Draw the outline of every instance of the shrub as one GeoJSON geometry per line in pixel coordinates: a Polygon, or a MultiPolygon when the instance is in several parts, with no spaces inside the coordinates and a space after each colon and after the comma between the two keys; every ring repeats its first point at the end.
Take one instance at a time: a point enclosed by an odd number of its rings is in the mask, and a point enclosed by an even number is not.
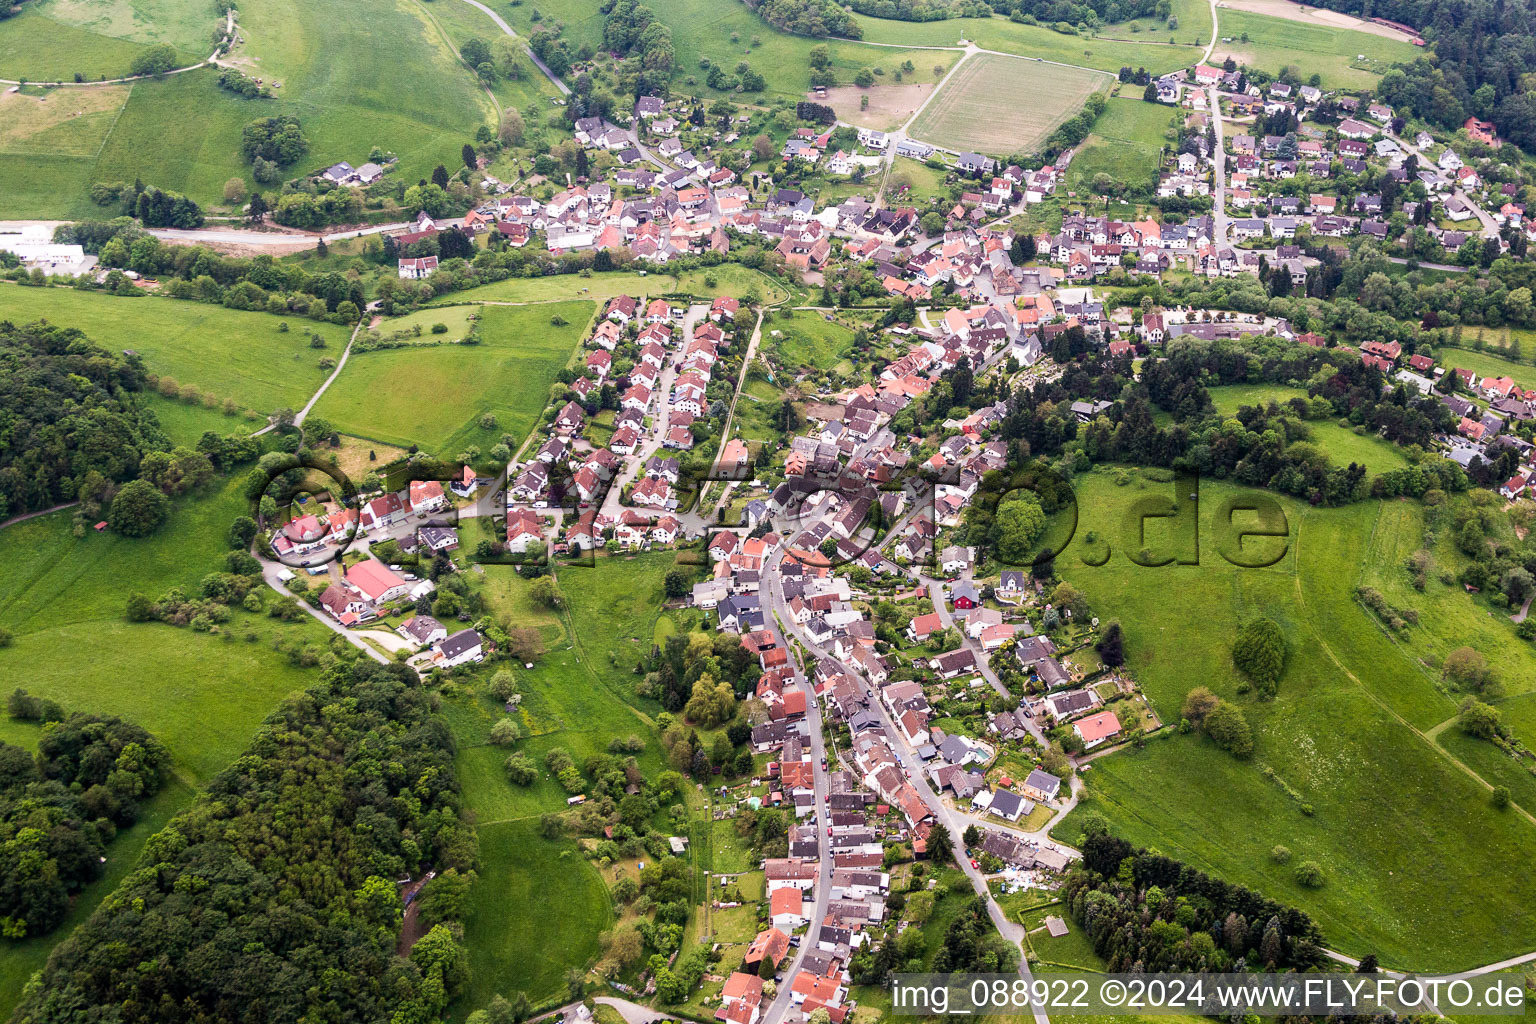
{"type": "Polygon", "coordinates": [[[1292,857],[1292,851],[1286,846],[1277,844],[1270,852],[1271,860],[1277,864],[1284,864],[1289,862],[1292,857]]]}
{"type": "Polygon", "coordinates": [[[1321,866],[1314,861],[1307,860],[1300,863],[1296,866],[1294,877],[1297,883],[1308,888],[1320,888],[1324,883],[1325,879],[1321,866]]]}

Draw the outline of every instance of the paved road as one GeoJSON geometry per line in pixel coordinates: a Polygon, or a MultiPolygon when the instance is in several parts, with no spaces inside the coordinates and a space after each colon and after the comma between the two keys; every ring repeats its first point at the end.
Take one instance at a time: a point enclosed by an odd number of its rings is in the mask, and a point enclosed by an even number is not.
{"type": "MultiPolygon", "coordinates": [[[[979,820],[955,813],[934,793],[922,769],[921,763],[891,719],[883,702],[877,699],[871,703],[882,719],[888,739],[912,785],[937,822],[945,823],[957,848],[966,825],[979,820]]],[[[764,564],[761,592],[765,596],[764,608],[816,658],[832,658],[831,653],[811,640],[794,622],[784,598],[779,564],[783,556],[782,549],[764,564]]],[[[1001,935],[1020,948],[1026,933],[1021,925],[1008,919],[990,895],[985,876],[965,859],[957,857],[956,862],[970,880],[975,891],[984,898],[991,919],[1001,935]]],[[[1018,972],[1027,985],[1034,979],[1021,949],[1018,972]]],[[[1049,1019],[1043,1008],[1035,1007],[1032,1014],[1037,1024],[1049,1024],[1049,1019]]],[[[770,1014],[765,1017],[766,1024],[778,1024],[781,1017],[770,1014]]],[[[844,669],[856,675],[862,675],[855,666],[844,665],[844,669]]],[[[1041,836],[1039,842],[1052,846],[1058,845],[1041,836]]],[[[1077,852],[1063,849],[1075,857],[1077,852]]]]}
{"type": "MultiPolygon", "coordinates": [[[[815,887],[817,895],[806,933],[792,961],[782,973],[783,980],[773,1002],[764,1013],[764,1024],[779,1024],[790,1008],[793,982],[805,954],[815,947],[829,905],[833,866],[831,842],[819,834],[823,822],[830,822],[828,770],[822,765],[826,754],[822,730],[821,710],[810,679],[797,671],[795,683],[805,689],[810,752],[813,765],[813,788],[816,810],[810,819],[818,831],[819,868],[820,874],[815,887]]],[[[781,622],[791,629],[795,628],[782,599],[782,583],[777,571],[778,559],[782,557],[782,548],[773,561],[772,585],[777,588],[777,601],[773,603],[773,611],[766,615],[764,625],[786,649],[792,649],[781,627],[781,622]]]]}
{"type": "MultiPolygon", "coordinates": [[[[497,12],[478,0],[463,0],[481,11],[492,19],[495,24],[507,35],[513,38],[519,38],[518,34],[497,12]]],[[[569,96],[570,90],[560,79],[531,49],[527,49],[528,56],[539,69],[559,91],[564,96],[569,96]]]]}
{"type": "Polygon", "coordinates": [[[1225,156],[1223,135],[1224,129],[1217,86],[1213,84],[1207,90],[1215,139],[1213,158],[1214,170],[1213,237],[1212,242],[1217,247],[1227,245],[1228,221],[1225,198],[1226,190],[1225,156]]]}

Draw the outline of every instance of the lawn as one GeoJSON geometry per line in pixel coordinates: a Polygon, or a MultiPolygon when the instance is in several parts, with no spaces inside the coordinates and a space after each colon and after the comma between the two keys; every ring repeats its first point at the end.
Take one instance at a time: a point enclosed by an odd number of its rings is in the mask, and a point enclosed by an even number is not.
{"type": "Polygon", "coordinates": [[[787,298],[789,293],[778,282],[755,270],[733,264],[725,264],[708,270],[695,270],[676,275],[665,272],[604,272],[585,277],[565,275],[530,278],[511,278],[454,293],[442,305],[487,301],[533,303],[580,298],[603,300],[622,294],[634,296],[683,293],[710,298],[722,294],[742,297],[753,291],[766,303],[775,304],[787,298]]]}
{"type": "Polygon", "coordinates": [[[999,154],[1038,149],[1058,124],[1077,112],[1090,94],[1110,84],[1105,76],[1094,72],[1035,63],[1012,57],[987,54],[969,57],[954,73],[910,127],[912,136],[945,148],[999,154]],[[1009,108],[1003,117],[998,98],[1007,95],[1029,95],[1030,103],[1009,108]]]}
{"type": "Polygon", "coordinates": [[[584,334],[595,304],[586,300],[526,307],[483,306],[480,344],[382,350],[353,356],[341,375],[321,399],[315,411],[344,433],[401,445],[417,444],[429,452],[451,457],[472,443],[486,450],[506,433],[522,439],[539,420],[558,371],[566,366],[584,334]],[[486,412],[496,416],[496,427],[483,430],[478,422],[486,412]],[[550,323],[555,316],[565,319],[563,326],[550,323]]]}
{"type": "Polygon", "coordinates": [[[343,327],[264,313],[232,310],[216,305],[151,297],[126,298],[62,288],[24,288],[0,285],[0,314],[19,321],[45,318],[57,324],[80,328],[94,342],[112,351],[130,349],[140,353],[149,371],[174,378],[180,385],[193,385],[206,394],[234,400],[240,407],[265,414],[282,407],[300,408],[326,378],[317,361],[325,353],[338,358],[350,333],[343,327]],[[324,351],[310,348],[310,334],[320,333],[328,343],[324,351]],[[287,321],[290,331],[278,330],[287,321]]]}
{"type": "MultiPolygon", "coordinates": [[[[863,30],[865,42],[917,46],[957,46],[963,38],[985,49],[1116,73],[1121,66],[1142,67],[1154,75],[1196,64],[1209,37],[1208,23],[1199,33],[1183,26],[1173,34],[1179,45],[1171,45],[1164,32],[1145,34],[1145,42],[1063,35],[1049,28],[1012,22],[1005,17],[951,19],[925,22],[891,20],[855,15],[863,30]]],[[[1106,32],[1118,36],[1129,34],[1117,28],[1106,32]]]]}
{"type": "MultiPolygon", "coordinates": [[[[1219,559],[1217,506],[1235,487],[1203,483],[1200,564],[1149,569],[1130,564],[1118,526],[1129,503],[1147,494],[1166,494],[1170,484],[1113,484],[1109,473],[1096,472],[1078,478],[1079,534],[1095,529],[1116,548],[1107,565],[1089,567],[1073,547],[1057,560],[1058,572],[1085,592],[1097,615],[1126,623],[1127,660],[1162,718],[1176,721],[1184,693],[1197,682],[1238,703],[1253,725],[1256,748],[1251,763],[1239,762],[1197,735],[1162,734],[1140,751],[1128,750],[1096,761],[1084,776],[1090,798],[1079,807],[1104,813],[1125,837],[1296,905],[1317,918],[1331,947],[1356,955],[1376,951],[1390,967],[1431,970],[1464,968],[1521,952],[1536,944],[1536,886],[1521,867],[1536,830],[1519,812],[1492,810],[1484,787],[1423,734],[1453,714],[1456,704],[1361,610],[1352,593],[1373,557],[1372,537],[1384,507],[1369,501],[1341,509],[1315,509],[1284,499],[1290,537],[1280,561],[1268,569],[1238,569],[1219,559]],[[1263,704],[1240,692],[1228,645],[1239,622],[1258,613],[1276,618],[1288,638],[1290,655],[1276,701],[1263,704]],[[1327,881],[1320,889],[1303,888],[1268,853],[1277,842],[1322,865],[1327,881]]],[[[1427,633],[1456,628],[1422,617],[1427,633]]],[[[1070,837],[1076,828],[1070,819],[1059,832],[1070,837]]]]}
{"type": "Polygon", "coordinates": [[[1028,933],[1028,940],[1036,956],[1054,966],[1074,967],[1089,971],[1102,972],[1106,966],[1103,960],[1097,955],[1090,940],[1077,922],[1072,920],[1067,907],[1061,903],[1028,911],[1021,916],[1021,921],[1028,933]],[[1068,926],[1068,935],[1053,938],[1043,925],[1047,916],[1060,917],[1068,926]]]}
{"type": "Polygon", "coordinates": [[[478,830],[482,868],[471,891],[464,932],[471,973],[468,989],[458,1002],[461,1008],[483,1007],[495,994],[525,993],[537,1005],[564,993],[564,973],[570,966],[584,966],[599,954],[598,935],[613,924],[612,902],[603,879],[571,840],[550,841],[540,837],[535,820],[482,825],[478,830]]]}
{"type": "Polygon", "coordinates": [[[927,203],[930,197],[938,196],[948,200],[952,196],[946,179],[949,172],[943,168],[931,167],[924,162],[906,158],[896,158],[887,181],[887,200],[893,204],[919,206],[927,203]]]}
{"type": "Polygon", "coordinates": [[[1108,174],[1116,183],[1152,182],[1157,174],[1161,149],[1170,143],[1171,122],[1175,115],[1167,106],[1123,95],[1109,99],[1107,108],[1095,124],[1093,132],[1075,154],[1068,170],[1067,187],[1074,190],[1086,189],[1098,173],[1108,174]]]}
{"type": "Polygon", "coordinates": [[[800,368],[831,369],[844,359],[853,348],[854,332],[839,323],[823,319],[820,314],[809,312],[796,312],[791,320],[781,313],[763,325],[762,345],[778,367],[790,371],[800,368]]]}
{"type": "Polygon", "coordinates": [[[142,724],[167,744],[175,758],[175,772],[191,785],[199,785],[239,754],[266,715],[287,694],[308,684],[308,675],[270,647],[279,636],[323,643],[330,635],[308,619],[284,626],[269,618],[238,613],[223,636],[158,624],[132,624],[124,618],[125,601],[134,590],[156,598],[173,586],[194,587],[201,577],[222,566],[229,522],[247,509],[238,481],[222,483],[208,497],[180,499],[170,519],[150,539],[134,540],[92,531],[79,540],[72,536],[67,511],[13,525],[0,532],[0,556],[8,570],[0,580],[0,624],[16,634],[13,646],[0,652],[0,661],[15,668],[9,677],[33,691],[57,699],[67,709],[117,714],[142,724]],[[243,637],[254,630],[254,643],[243,637]]]}
{"type": "Polygon", "coordinates": [[[1460,348],[1442,347],[1435,353],[1437,362],[1449,372],[1454,368],[1468,369],[1483,377],[1496,377],[1509,376],[1523,387],[1530,387],[1536,380],[1536,371],[1529,363],[1518,363],[1491,352],[1460,348]]]}
{"type": "Polygon", "coordinates": [[[1289,64],[1305,77],[1317,72],[1324,88],[1366,88],[1374,85],[1379,76],[1395,63],[1411,61],[1423,52],[1406,41],[1343,28],[1305,24],[1286,19],[1226,8],[1219,12],[1220,36],[1232,38],[1230,43],[1217,42],[1210,62],[1219,66],[1228,55],[1239,63],[1276,73],[1289,64]],[[1246,32],[1248,42],[1240,41],[1246,32]]]}

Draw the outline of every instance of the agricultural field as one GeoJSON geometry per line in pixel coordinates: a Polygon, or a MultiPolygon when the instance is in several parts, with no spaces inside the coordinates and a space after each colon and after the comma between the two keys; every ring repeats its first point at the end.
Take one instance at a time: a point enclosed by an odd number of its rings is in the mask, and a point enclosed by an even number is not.
{"type": "Polygon", "coordinates": [[[1035,64],[1009,57],[988,54],[973,56],[960,66],[909,128],[912,136],[945,148],[1001,155],[1040,147],[1059,123],[1073,115],[1093,92],[1110,84],[1104,76],[1090,71],[1035,64]],[[1030,95],[1031,104],[1009,110],[1006,116],[1000,115],[996,97],[1007,94],[1030,95]]]}
{"type": "MultiPolygon", "coordinates": [[[[1536,942],[1536,914],[1521,910],[1536,893],[1490,892],[1484,880],[1496,876],[1523,890],[1520,852],[1536,839],[1536,826],[1518,810],[1497,811],[1490,805],[1485,784],[1425,734],[1455,713],[1456,701],[1365,613],[1353,596],[1385,508],[1366,501],[1343,509],[1315,509],[1283,499],[1290,534],[1281,561],[1266,569],[1236,569],[1216,555],[1219,525],[1211,518],[1230,485],[1203,482],[1200,564],[1149,569],[1130,564],[1116,526],[1129,502],[1146,493],[1165,493],[1168,485],[1095,471],[1075,481],[1081,515],[1078,537],[1093,529],[1117,549],[1107,564],[1094,569],[1071,547],[1057,562],[1059,572],[1083,591],[1099,615],[1127,623],[1127,659],[1162,718],[1176,722],[1184,693],[1197,681],[1240,705],[1253,727],[1256,748],[1251,762],[1240,762],[1196,734],[1163,733],[1144,748],[1096,760],[1087,781],[1089,796],[1057,832],[1074,836],[1074,820],[1091,810],[1105,815],[1125,837],[1297,905],[1317,917],[1332,948],[1358,954],[1374,951],[1395,968],[1433,970],[1464,968],[1520,952],[1536,942]],[[1240,621],[1262,613],[1279,621],[1291,652],[1276,700],[1264,704],[1241,692],[1228,645],[1240,621]],[[1277,842],[1322,865],[1327,880],[1320,889],[1303,888],[1269,853],[1277,842]]],[[[1438,636],[1443,626],[1426,614],[1417,628],[1438,636]]]]}
{"type": "MultiPolygon", "coordinates": [[[[1022,57],[1114,73],[1122,66],[1143,67],[1154,76],[1197,63],[1209,38],[1208,20],[1204,33],[1197,34],[1182,28],[1174,34],[1177,44],[1149,32],[1142,41],[1064,35],[1049,28],[1016,23],[1002,17],[953,19],[925,22],[910,22],[855,15],[863,30],[864,42],[912,46],[958,47],[964,39],[984,49],[1014,54],[1022,57]]],[[[1114,36],[1126,34],[1116,30],[1114,36]]]]}
{"type": "Polygon", "coordinates": [[[1107,108],[1097,121],[1093,131],[1076,152],[1067,172],[1067,189],[1086,190],[1098,174],[1106,174],[1117,183],[1155,182],[1162,149],[1176,142],[1176,133],[1170,126],[1176,114],[1165,105],[1145,102],[1139,96],[1129,93],[1109,99],[1107,108]]]}
{"type": "MultiPolygon", "coordinates": [[[[809,48],[826,44],[838,82],[851,82],[860,69],[883,69],[888,76],[909,59],[918,70],[916,81],[932,82],[934,66],[949,67],[959,54],[929,50],[870,46],[860,42],[833,38],[815,39],[781,32],[758,17],[747,5],[731,0],[667,0],[666,21],[672,30],[679,87],[684,91],[711,97],[724,94],[705,85],[699,61],[706,57],[732,68],[740,59],[748,62],[767,80],[763,98],[779,96],[801,99],[809,86],[809,48]],[[750,45],[755,36],[760,45],[750,45]]],[[[915,46],[921,41],[912,37],[890,40],[902,46],[915,46]]],[[[739,100],[756,95],[728,94],[739,100]]]]}
{"type": "Polygon", "coordinates": [[[790,297],[783,286],[755,270],[735,264],[724,264],[705,270],[694,270],[675,274],[664,271],[616,271],[596,273],[579,279],[564,276],[529,278],[511,278],[454,293],[438,305],[486,302],[537,303],[576,298],[587,298],[602,301],[624,293],[635,297],[687,293],[702,297],[726,294],[740,297],[755,292],[766,304],[775,305],[790,297]]]}
{"type": "Polygon", "coordinates": [[[1230,43],[1218,41],[1210,59],[1218,65],[1229,56],[1239,63],[1276,73],[1289,64],[1305,77],[1317,72],[1324,88],[1369,88],[1393,63],[1413,60],[1421,51],[1402,38],[1387,38],[1377,34],[1299,22],[1240,10],[1221,9],[1218,20],[1220,37],[1233,39],[1230,43]],[[1248,42],[1241,41],[1246,32],[1248,42]]]}
{"type": "MultiPolygon", "coordinates": [[[[230,59],[248,73],[280,85],[275,100],[244,100],[215,86],[216,70],[206,69],[134,83],[110,122],[99,117],[76,133],[68,147],[49,134],[33,143],[0,143],[0,172],[14,172],[20,183],[20,204],[9,207],[16,216],[80,215],[84,189],[91,182],[142,181],[189,195],[203,204],[221,204],[223,184],[234,176],[253,183],[239,149],[241,127],[255,117],[289,114],[299,116],[311,146],[296,173],[345,159],[360,164],[375,145],[400,156],[392,172],[411,182],[427,175],[436,163],[456,164],[460,148],[480,125],[494,122],[492,104],[460,62],[448,34],[417,3],[395,0],[382,5],[340,0],[321,9],[287,0],[258,0],[241,8],[240,29],[246,41],[230,59]],[[56,166],[28,166],[34,151],[56,166]]],[[[4,72],[4,41],[13,26],[33,21],[23,14],[0,25],[0,72],[4,72]]],[[[72,0],[84,8],[98,0],[72,0]]],[[[138,46],[111,39],[113,46],[138,46]]],[[[75,52],[93,52],[82,43],[75,52]]]]}
{"type": "Polygon", "coordinates": [[[343,327],[195,302],[148,297],[126,298],[62,288],[24,288],[0,285],[0,313],[19,322],[43,318],[78,328],[95,342],[111,350],[138,351],[150,371],[220,399],[232,399],[239,407],[265,414],[282,407],[301,408],[328,374],[317,366],[321,355],[340,356],[350,333],[343,327]],[[319,333],[326,341],[325,349],[311,349],[310,335],[319,333]],[[290,329],[283,333],[278,326],[286,322],[290,329]]]}
{"type": "MultiPolygon", "coordinates": [[[[525,307],[486,306],[481,309],[480,344],[404,348],[355,354],[315,408],[341,432],[401,445],[414,444],[449,457],[473,443],[486,450],[504,434],[524,437],[544,410],[555,375],[566,366],[584,334],[595,304],[584,300],[525,307]],[[482,430],[478,420],[488,412],[496,417],[496,427],[482,430]]],[[[386,335],[391,328],[387,322],[379,328],[386,335]]]]}

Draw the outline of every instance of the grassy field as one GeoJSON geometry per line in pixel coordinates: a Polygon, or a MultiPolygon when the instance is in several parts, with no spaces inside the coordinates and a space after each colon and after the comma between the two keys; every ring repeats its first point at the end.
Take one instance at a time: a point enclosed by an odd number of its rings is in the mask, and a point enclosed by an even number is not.
{"type": "Polygon", "coordinates": [[[1091,93],[1108,85],[1107,78],[1092,72],[1037,64],[1010,57],[989,54],[970,57],[950,78],[910,127],[912,136],[947,148],[1002,154],[1038,148],[1056,126],[1076,112],[1091,93]],[[1009,110],[1007,116],[999,116],[998,97],[1010,93],[1030,96],[1030,103],[1009,110]]]}
{"type": "Polygon", "coordinates": [[[1084,970],[1102,972],[1107,965],[1096,953],[1091,942],[1078,924],[1071,917],[1065,905],[1057,904],[1028,911],[1023,914],[1021,920],[1028,933],[1028,940],[1036,956],[1049,964],[1079,968],[1084,970]],[[1060,937],[1052,937],[1043,925],[1047,916],[1061,917],[1068,925],[1068,934],[1060,937]]]}
{"type": "MultiPolygon", "coordinates": [[[[916,81],[933,81],[931,70],[936,64],[948,68],[958,54],[873,46],[842,39],[817,39],[792,35],[773,28],[742,3],[719,0],[667,0],[666,22],[672,30],[680,90],[712,97],[723,94],[706,86],[699,62],[705,56],[732,69],[739,60],[747,60],[766,80],[765,96],[777,95],[801,98],[809,87],[808,52],[813,45],[827,45],[837,82],[850,83],[861,68],[883,68],[889,75],[908,59],[920,70],[916,81]],[[755,47],[750,44],[755,36],[761,43],[755,47]]],[[[916,38],[891,40],[905,46],[916,45],[916,38]]],[[[585,13],[591,0],[580,0],[575,9],[585,13]]],[[[749,98],[732,93],[733,99],[749,98]]]]}
{"type": "MultiPolygon", "coordinates": [[[[1173,34],[1179,45],[1157,37],[1168,33],[1145,34],[1145,42],[1105,38],[1090,38],[1064,35],[1046,27],[1023,25],[998,16],[984,19],[966,18],[924,22],[908,22],[855,15],[862,27],[865,42],[911,46],[956,46],[963,38],[982,48],[1042,60],[1113,72],[1123,66],[1144,67],[1153,75],[1196,64],[1209,37],[1208,23],[1202,34],[1182,28],[1173,34]]],[[[1117,30],[1110,34],[1118,36],[1127,33],[1117,30]]]]}
{"type": "Polygon", "coordinates": [[[594,274],[589,277],[567,275],[533,278],[511,278],[454,293],[444,304],[487,301],[537,303],[578,298],[605,300],[621,294],[636,296],[682,293],[705,297],[727,294],[740,297],[754,291],[767,304],[776,304],[788,297],[788,292],[777,282],[755,270],[732,263],[707,270],[688,271],[679,274],[614,271],[594,274]]]}
{"type": "Polygon", "coordinates": [[[780,314],[764,325],[762,342],[767,353],[779,367],[791,371],[801,368],[818,369],[832,369],[845,359],[854,342],[854,331],[834,321],[826,321],[817,313],[799,312],[787,321],[780,314]]]}
{"type": "Polygon", "coordinates": [[[323,353],[338,358],[350,333],[344,328],[290,317],[288,333],[277,330],[285,318],[264,313],[231,310],[215,305],[150,297],[126,298],[60,288],[22,288],[5,285],[0,286],[0,314],[19,321],[45,318],[53,323],[80,328],[96,343],[110,350],[137,350],[149,370],[223,399],[232,398],[239,406],[265,414],[283,406],[299,409],[326,377],[317,362],[323,353]],[[309,336],[317,332],[327,340],[326,350],[311,349],[309,336]]]}
{"type": "Polygon", "coordinates": [[[343,373],[322,398],[315,410],[343,432],[399,445],[417,444],[429,451],[451,456],[472,443],[488,449],[504,432],[523,437],[533,427],[548,402],[548,389],[579,344],[594,308],[588,300],[527,307],[485,306],[482,311],[481,344],[396,349],[353,355],[343,373]],[[497,427],[483,431],[477,422],[487,412],[496,415],[497,427]],[[566,319],[564,327],[550,324],[555,315],[566,319]]]}
{"type": "MultiPolygon", "coordinates": [[[[1327,511],[1284,500],[1290,538],[1282,560],[1269,569],[1237,569],[1218,558],[1214,512],[1228,485],[1202,484],[1201,564],[1146,570],[1127,561],[1116,531],[1126,505],[1144,493],[1166,494],[1168,484],[1114,485],[1107,474],[1093,473],[1075,480],[1082,516],[1078,533],[1097,528],[1117,550],[1106,565],[1094,569],[1072,549],[1056,561],[1059,573],[1082,589],[1098,615],[1126,622],[1128,661],[1163,719],[1176,721],[1184,693],[1198,682],[1239,703],[1253,725],[1256,749],[1251,763],[1239,762],[1196,735],[1164,734],[1139,750],[1097,760],[1086,777],[1090,799],[1079,806],[1104,813],[1124,836],[1302,907],[1317,918],[1331,947],[1352,953],[1376,952],[1392,967],[1437,970],[1469,967],[1528,949],[1536,942],[1536,913],[1527,911],[1536,889],[1518,866],[1536,836],[1536,827],[1517,811],[1495,812],[1482,785],[1424,734],[1454,713],[1455,703],[1355,602],[1353,591],[1373,557],[1373,533],[1383,529],[1384,505],[1369,502],[1327,511]],[[1228,645],[1239,621],[1260,613],[1276,618],[1289,639],[1290,656],[1276,701],[1261,704],[1239,693],[1228,645]],[[1280,842],[1323,866],[1327,881],[1321,889],[1303,889],[1267,852],[1280,842]]],[[[1443,627],[1426,613],[1422,630],[1440,636],[1443,627]]]]}
{"type": "Polygon", "coordinates": [[[177,49],[177,66],[191,65],[207,57],[212,49],[212,32],[216,22],[212,6],[186,0],[144,0],[134,5],[118,0],[42,0],[0,23],[0,78],[42,81],[71,81],[77,72],[89,80],[125,76],[129,71],[133,58],[152,43],[167,42],[177,49]],[[193,23],[198,15],[204,16],[200,27],[193,23]]]}
{"type": "MultiPolygon", "coordinates": [[[[1358,433],[1331,420],[1314,420],[1305,422],[1313,441],[1328,454],[1335,465],[1343,466],[1355,461],[1374,473],[1380,473],[1407,466],[1407,460],[1397,446],[1377,436],[1358,433]]],[[[1242,405],[1266,405],[1272,400],[1283,403],[1294,397],[1306,397],[1303,389],[1258,385],[1215,386],[1209,390],[1218,412],[1224,415],[1234,414],[1242,405]]]]}
{"type": "Polygon", "coordinates": [[[305,685],[307,675],[270,648],[275,635],[322,641],[329,636],[308,620],[286,626],[259,616],[238,615],[227,638],[159,624],[129,624],[123,616],[126,599],[133,590],[157,597],[174,585],[193,587],[201,577],[223,564],[228,524],[248,508],[235,481],[208,496],[179,501],[170,519],[149,539],[131,540],[104,533],[73,538],[68,512],[20,523],[0,531],[0,556],[8,570],[0,581],[0,624],[17,635],[13,646],[0,653],[0,662],[19,667],[11,678],[33,690],[59,700],[67,709],[101,711],[132,719],[159,736],[173,752],[177,774],[195,786],[219,770],[242,749],[262,719],[284,695],[305,685]],[[255,631],[256,642],[239,639],[249,629],[255,631]]]}
{"type": "Polygon", "coordinates": [[[1123,95],[1109,99],[1107,108],[1096,123],[1093,132],[1075,154],[1067,172],[1067,188],[1074,190],[1087,189],[1096,174],[1105,173],[1118,183],[1149,182],[1155,180],[1162,148],[1171,144],[1168,137],[1174,112],[1165,105],[1145,102],[1138,97],[1123,95]]]}
{"type": "Polygon", "coordinates": [[[1515,362],[1491,352],[1468,349],[1444,347],[1436,352],[1437,363],[1449,371],[1453,368],[1469,369],[1482,377],[1496,377],[1509,376],[1523,387],[1530,387],[1536,380],[1536,369],[1528,364],[1515,362]]]}
{"type": "MultiPolygon", "coordinates": [[[[17,198],[6,203],[13,216],[77,215],[87,182],[143,180],[211,204],[222,203],[222,186],[231,177],[251,178],[239,151],[240,129],[253,118],[283,113],[298,115],[311,144],[309,152],[291,174],[345,160],[360,164],[374,145],[400,156],[393,172],[412,182],[427,175],[436,163],[456,164],[460,146],[493,117],[492,104],[459,61],[449,34],[412,0],[338,0],[321,8],[285,0],[256,0],[241,7],[240,24],[246,42],[231,58],[251,74],[281,84],[276,99],[250,102],[217,88],[212,68],[134,84],[110,122],[100,119],[76,144],[89,153],[63,153],[46,145],[0,148],[0,170],[18,182],[17,198]]],[[[68,76],[76,54],[132,53],[140,45],[60,25],[60,36],[80,31],[86,39],[61,45],[52,65],[68,76]]],[[[51,32],[54,21],[24,14],[0,25],[0,73],[4,73],[7,34],[40,20],[51,32]]],[[[124,0],[68,0],[82,10],[124,0]]],[[[143,0],[152,6],[188,3],[184,0],[143,0]]],[[[202,17],[203,10],[192,4],[188,17],[202,17]]],[[[21,46],[28,53],[38,48],[30,40],[21,46]]],[[[41,46],[44,60],[53,44],[41,46]]]]}
{"type": "Polygon", "coordinates": [[[1231,43],[1218,42],[1212,53],[1212,63],[1219,65],[1228,55],[1238,62],[1277,74],[1284,65],[1291,65],[1305,77],[1313,73],[1320,74],[1323,88],[1369,88],[1392,63],[1412,61],[1421,51],[1405,41],[1342,28],[1303,24],[1296,21],[1224,8],[1219,13],[1220,36],[1233,38],[1231,43]],[[1245,32],[1249,42],[1240,41],[1245,32]]]}
{"type": "Polygon", "coordinates": [[[523,991],[537,1004],[564,992],[564,971],[572,965],[583,965],[598,954],[598,934],[613,923],[612,902],[602,878],[571,840],[549,841],[540,837],[535,820],[483,825],[478,829],[482,867],[469,899],[471,909],[465,922],[465,944],[469,951],[471,979],[460,1005],[484,1006],[493,995],[523,991]]]}
{"type": "Polygon", "coordinates": [[[220,410],[201,404],[192,404],[165,398],[157,394],[149,394],[144,400],[145,404],[154,411],[162,428],[174,444],[194,445],[207,430],[223,435],[240,432],[247,433],[266,425],[265,417],[250,415],[225,416],[220,410]]]}

